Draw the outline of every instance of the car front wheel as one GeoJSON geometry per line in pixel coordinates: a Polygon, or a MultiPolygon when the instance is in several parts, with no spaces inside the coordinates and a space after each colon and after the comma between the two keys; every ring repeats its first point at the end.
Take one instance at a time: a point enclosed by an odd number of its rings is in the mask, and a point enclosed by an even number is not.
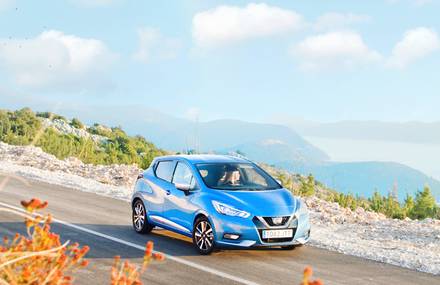
{"type": "Polygon", "coordinates": [[[213,228],[209,220],[205,217],[201,217],[196,220],[194,225],[193,234],[193,243],[196,248],[200,254],[205,255],[210,254],[213,250],[215,246],[215,242],[213,228]]]}
{"type": "Polygon", "coordinates": [[[148,222],[146,209],[142,201],[138,200],[134,204],[133,208],[132,215],[133,226],[136,232],[139,233],[145,234],[151,232],[154,227],[148,222]]]}

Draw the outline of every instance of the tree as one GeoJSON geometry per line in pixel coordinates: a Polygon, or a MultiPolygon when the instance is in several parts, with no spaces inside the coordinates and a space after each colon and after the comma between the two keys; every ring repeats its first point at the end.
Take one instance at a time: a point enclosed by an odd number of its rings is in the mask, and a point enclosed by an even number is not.
{"type": "Polygon", "coordinates": [[[416,193],[416,197],[413,209],[410,216],[411,218],[420,219],[424,219],[428,217],[434,217],[434,216],[438,210],[437,208],[435,199],[431,192],[430,188],[426,185],[423,190],[424,191],[419,191],[416,193]]]}
{"type": "Polygon", "coordinates": [[[413,211],[414,205],[414,198],[410,195],[408,193],[404,201],[404,206],[405,216],[408,217],[410,216],[412,211],[413,211]]]}
{"type": "Polygon", "coordinates": [[[373,194],[373,196],[369,199],[370,203],[370,208],[372,211],[379,212],[384,212],[384,200],[380,193],[376,190],[373,194]]]}
{"type": "Polygon", "coordinates": [[[403,219],[404,217],[404,212],[399,203],[396,197],[393,192],[391,192],[387,195],[389,196],[385,198],[385,215],[389,217],[399,219],[403,219]]]}
{"type": "Polygon", "coordinates": [[[314,178],[312,174],[309,174],[305,180],[303,177],[300,177],[300,181],[301,185],[299,191],[301,196],[310,196],[314,195],[315,191],[315,182],[314,178]]]}

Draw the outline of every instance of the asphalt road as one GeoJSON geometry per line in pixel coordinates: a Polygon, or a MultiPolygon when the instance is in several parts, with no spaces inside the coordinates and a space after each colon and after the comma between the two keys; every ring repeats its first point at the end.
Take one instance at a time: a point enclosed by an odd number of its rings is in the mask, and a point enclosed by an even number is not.
{"type": "MultiPolygon", "coordinates": [[[[144,274],[142,280],[147,284],[300,284],[303,269],[307,265],[312,265],[316,277],[321,279],[326,284],[440,284],[440,277],[373,261],[306,246],[290,251],[274,249],[221,250],[209,256],[200,256],[195,252],[189,239],[164,230],[155,230],[150,235],[138,235],[131,229],[131,212],[129,204],[123,201],[52,185],[31,181],[27,185],[12,178],[0,191],[0,208],[14,206],[19,208],[19,201],[36,197],[49,202],[48,211],[59,221],[52,226],[53,231],[58,233],[66,240],[76,241],[83,245],[89,245],[91,249],[88,255],[90,266],[76,273],[76,284],[108,284],[113,257],[117,255],[136,263],[142,261],[144,244],[149,240],[154,241],[155,249],[169,255],[166,261],[152,264],[144,274]]],[[[24,231],[23,218],[16,213],[0,212],[0,236],[13,234],[24,231]]],[[[0,187],[5,177],[0,176],[0,187]]]]}

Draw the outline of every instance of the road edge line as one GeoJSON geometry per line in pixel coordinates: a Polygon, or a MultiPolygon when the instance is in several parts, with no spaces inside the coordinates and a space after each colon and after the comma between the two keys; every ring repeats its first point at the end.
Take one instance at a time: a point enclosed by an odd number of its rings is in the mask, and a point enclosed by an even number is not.
{"type": "MultiPolygon", "coordinates": [[[[199,270],[207,272],[220,277],[234,281],[240,283],[248,285],[257,285],[259,284],[230,274],[202,265],[168,254],[162,253],[168,259],[188,266],[199,270]]],[[[80,226],[52,217],[52,220],[55,222],[75,229],[81,231],[113,241],[130,247],[145,251],[145,247],[125,240],[105,234],[80,226]]],[[[26,211],[20,208],[0,201],[0,205],[19,212],[22,213],[27,213],[26,211]]],[[[34,215],[43,216],[38,213],[34,215]]]]}

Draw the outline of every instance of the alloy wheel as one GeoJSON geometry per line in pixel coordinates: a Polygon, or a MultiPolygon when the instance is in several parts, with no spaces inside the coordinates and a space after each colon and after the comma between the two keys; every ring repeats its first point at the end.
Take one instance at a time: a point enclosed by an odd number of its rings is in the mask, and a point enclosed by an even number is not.
{"type": "Polygon", "coordinates": [[[132,216],[133,226],[136,232],[144,234],[144,233],[148,233],[151,232],[154,227],[154,226],[149,223],[147,219],[147,212],[145,207],[142,201],[138,200],[139,201],[136,201],[133,207],[132,216]]]}
{"type": "Polygon", "coordinates": [[[141,204],[143,203],[137,203],[134,208],[133,218],[133,222],[135,227],[137,231],[141,231],[143,228],[145,221],[145,210],[143,205],[141,204]]]}
{"type": "Polygon", "coordinates": [[[201,254],[208,254],[213,250],[214,246],[214,235],[212,227],[208,220],[205,218],[200,220],[199,220],[195,227],[194,234],[194,242],[198,249],[201,254]]]}

